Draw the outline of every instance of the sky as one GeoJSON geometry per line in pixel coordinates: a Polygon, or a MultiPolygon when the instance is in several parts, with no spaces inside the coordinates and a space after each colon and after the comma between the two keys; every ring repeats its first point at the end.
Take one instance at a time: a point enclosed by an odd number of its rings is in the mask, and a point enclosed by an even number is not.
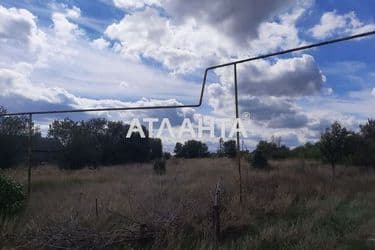
{"type": "MultiPolygon", "coordinates": [[[[371,0],[352,1],[316,0],[240,0],[236,1],[224,0],[211,1],[207,0],[91,0],[0,0],[0,103],[11,112],[40,111],[66,109],[188,104],[198,103],[204,70],[210,66],[343,36],[375,30],[375,3],[371,0]]],[[[375,36],[349,42],[238,65],[239,99],[240,113],[251,113],[251,119],[244,121],[249,136],[243,140],[247,148],[253,148],[260,139],[269,140],[273,136],[280,136],[284,144],[292,147],[317,140],[324,129],[337,119],[349,129],[358,130],[358,125],[375,116],[375,36]]],[[[135,118],[141,119],[146,117],[169,118],[177,131],[184,118],[191,118],[196,125],[199,118],[233,118],[235,114],[233,79],[233,68],[224,68],[210,72],[202,107],[179,110],[161,110],[130,112],[111,112],[76,114],[69,115],[72,119],[79,120],[101,117],[128,122],[135,118]]],[[[45,134],[52,119],[63,119],[66,115],[34,116],[36,123],[45,134]]],[[[169,151],[176,142],[194,138],[175,139],[165,135],[161,138],[169,151]]],[[[218,140],[206,137],[204,141],[213,149],[218,140]]]]}

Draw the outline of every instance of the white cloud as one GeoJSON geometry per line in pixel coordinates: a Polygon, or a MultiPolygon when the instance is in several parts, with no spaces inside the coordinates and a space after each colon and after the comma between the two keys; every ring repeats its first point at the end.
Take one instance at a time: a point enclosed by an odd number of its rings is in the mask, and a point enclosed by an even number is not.
{"type": "Polygon", "coordinates": [[[370,31],[375,29],[375,24],[371,23],[372,24],[365,24],[359,20],[355,13],[356,12],[350,12],[346,14],[341,15],[334,11],[330,11],[332,12],[327,12],[323,14],[320,20],[320,23],[311,28],[310,32],[314,38],[318,39],[322,39],[331,37],[338,34],[343,35],[353,34],[365,32],[370,31]]]}
{"type": "MultiPolygon", "coordinates": [[[[43,86],[33,83],[26,76],[15,71],[7,69],[0,69],[0,97],[16,97],[19,102],[30,102],[44,103],[45,109],[43,110],[48,110],[48,104],[53,104],[54,109],[79,109],[131,107],[154,106],[159,106],[182,105],[182,104],[174,99],[164,100],[151,99],[143,98],[137,101],[131,102],[126,102],[114,99],[97,99],[81,97],[71,93],[62,88],[43,86]]],[[[156,110],[132,111],[125,113],[112,115],[112,118],[116,117],[129,120],[135,117],[149,116],[156,117],[166,117],[170,118],[173,124],[180,122],[186,114],[195,113],[195,110],[190,108],[179,110],[174,109],[162,110],[156,110]]],[[[33,109],[31,106],[29,111],[33,109]]]]}
{"type": "Polygon", "coordinates": [[[257,29],[261,23],[278,14],[284,12],[290,8],[301,3],[301,1],[295,0],[265,0],[261,1],[255,0],[239,0],[235,1],[227,0],[219,0],[215,1],[207,0],[192,0],[188,1],[182,0],[164,0],[162,3],[162,7],[174,18],[182,22],[192,18],[201,24],[208,24],[217,30],[217,31],[235,39],[236,43],[246,43],[249,38],[255,38],[257,35],[257,29]]]}
{"type": "Polygon", "coordinates": [[[27,48],[33,50],[37,50],[44,41],[45,35],[42,31],[37,28],[36,22],[37,18],[33,14],[27,10],[23,9],[10,8],[8,9],[0,5],[0,43],[21,44],[25,44],[27,48]]]}
{"type": "Polygon", "coordinates": [[[128,10],[129,9],[136,9],[145,7],[147,5],[154,5],[158,6],[160,5],[160,1],[158,0],[113,0],[114,5],[120,8],[128,10]]]}
{"type": "Polygon", "coordinates": [[[55,12],[52,14],[53,28],[57,38],[65,42],[66,43],[73,39],[77,38],[76,37],[84,34],[84,30],[80,29],[78,25],[74,23],[69,21],[69,19],[76,19],[80,17],[81,13],[80,9],[76,7],[72,7],[74,8],[69,8],[65,9],[61,12],[55,12]]]}
{"type": "MultiPolygon", "coordinates": [[[[178,79],[178,73],[190,77],[190,73],[214,64],[289,47],[297,46],[306,43],[300,39],[297,23],[304,14],[309,5],[298,1],[231,1],[223,0],[215,1],[151,1],[114,0],[115,5],[126,10],[125,17],[107,28],[103,37],[92,40],[80,29],[81,12],[77,7],[56,6],[51,17],[53,25],[42,30],[37,26],[37,18],[26,10],[0,8],[0,12],[12,14],[0,16],[0,43],[4,43],[7,47],[0,47],[0,98],[13,110],[37,109],[96,108],[141,105],[165,105],[197,102],[197,97],[200,92],[200,84],[178,79]],[[19,18],[25,27],[20,34],[9,34],[8,23],[17,23],[19,18]],[[144,57],[161,63],[167,70],[159,71],[141,63],[144,57]],[[33,47],[37,38],[39,51],[25,53],[25,48],[33,47]],[[256,13],[250,17],[244,14],[256,13]],[[298,3],[294,8],[291,3],[298,3]]],[[[375,91],[366,89],[367,95],[352,107],[350,102],[331,101],[314,96],[311,107],[302,107],[300,100],[317,93],[330,93],[330,88],[324,88],[325,78],[312,56],[298,54],[295,58],[266,60],[239,66],[240,112],[250,112],[254,120],[248,122],[247,127],[250,132],[249,142],[253,145],[260,139],[269,139],[273,135],[280,135],[290,146],[319,137],[319,129],[327,126],[334,118],[348,121],[348,126],[355,124],[355,117],[345,114],[361,107],[360,115],[371,114],[375,91]]],[[[234,117],[233,76],[232,69],[226,69],[226,73],[215,71],[218,83],[208,85],[205,105],[213,109],[212,113],[204,107],[204,112],[216,117],[234,117]]],[[[105,114],[108,118],[128,120],[135,116],[168,117],[176,124],[185,116],[194,117],[198,115],[194,109],[110,113],[105,114]]],[[[352,16],[343,18],[346,23],[362,29],[366,27],[352,16]]],[[[318,30],[317,35],[330,35],[346,28],[318,30]]],[[[170,143],[175,142],[170,138],[163,138],[170,143]]],[[[337,26],[343,26],[335,20],[337,26]]]]}
{"type": "MultiPolygon", "coordinates": [[[[45,40],[40,52],[29,55],[25,59],[23,49],[29,41],[23,40],[21,45],[10,43],[7,48],[0,46],[1,54],[6,56],[2,57],[0,61],[1,78],[0,78],[1,100],[7,103],[10,110],[22,111],[36,109],[48,110],[58,108],[76,108],[118,106],[131,105],[136,100],[143,100],[144,96],[148,100],[168,100],[179,99],[174,103],[196,103],[200,86],[168,75],[137,62],[127,60],[111,50],[101,50],[96,46],[109,45],[102,39],[90,41],[74,22],[79,17],[80,12],[78,8],[66,9],[59,8],[52,14],[53,26],[45,29],[45,40]]],[[[38,31],[37,23],[33,24],[38,31]]],[[[11,11],[20,12],[16,9],[11,11]]]]}
{"type": "Polygon", "coordinates": [[[273,8],[277,6],[284,11],[279,15],[264,6],[263,2],[255,8],[249,3],[243,4],[240,9],[241,4],[222,0],[213,5],[207,2],[199,3],[164,1],[162,5],[170,16],[160,13],[159,9],[147,7],[126,15],[122,20],[109,26],[105,33],[109,38],[119,41],[117,48],[124,56],[136,58],[146,57],[160,62],[169,70],[175,73],[184,74],[193,72],[198,69],[202,70],[207,67],[234,58],[246,57],[282,48],[288,48],[302,44],[299,38],[295,23],[304,13],[308,5],[299,1],[295,7],[290,9],[291,5],[284,2],[272,3],[273,8]],[[218,21],[219,25],[213,25],[212,20],[216,14],[212,9],[218,9],[225,6],[232,7],[233,13],[251,9],[251,12],[268,12],[263,17],[256,21],[250,22],[241,21],[242,28],[236,27],[247,34],[237,35],[251,37],[251,30],[255,30],[255,39],[244,39],[239,43],[237,37],[225,31],[220,25],[228,26],[235,25],[235,21],[240,21],[232,14],[228,16],[228,23],[218,21]],[[179,13],[182,9],[191,8],[190,3],[198,8],[199,6],[206,7],[198,11],[185,13],[179,13]],[[261,22],[272,16],[278,16],[273,21],[261,22]],[[204,18],[202,12],[213,16],[204,18]]]}
{"type": "MultiPolygon", "coordinates": [[[[240,112],[249,112],[254,122],[259,126],[267,129],[267,133],[274,134],[286,130],[299,129],[307,126],[311,119],[307,113],[300,107],[296,104],[299,98],[312,95],[319,94],[323,86],[325,78],[320,71],[312,57],[308,55],[300,55],[302,56],[286,59],[279,59],[272,62],[263,60],[253,63],[247,64],[238,68],[239,84],[239,104],[240,112]]],[[[212,84],[208,86],[208,96],[209,104],[213,109],[215,114],[225,116],[233,116],[234,112],[234,107],[233,70],[222,70],[216,73],[220,76],[221,84],[212,84]]],[[[299,135],[300,139],[307,137],[307,130],[299,135]]],[[[259,132],[265,136],[263,131],[259,132]]]]}
{"type": "Polygon", "coordinates": [[[246,64],[239,68],[239,75],[240,89],[242,93],[254,95],[289,96],[296,96],[311,95],[319,93],[324,83],[325,79],[312,56],[305,54],[301,56],[288,59],[280,59],[273,63],[263,60],[246,64]]]}
{"type": "Polygon", "coordinates": [[[92,46],[98,49],[102,50],[110,47],[110,42],[102,38],[98,38],[98,39],[93,40],[91,43],[92,46]]]}
{"type": "Polygon", "coordinates": [[[206,67],[214,61],[218,61],[224,57],[229,57],[228,51],[231,46],[228,38],[218,33],[211,27],[199,24],[195,20],[190,20],[183,24],[178,26],[174,25],[168,17],[161,16],[156,9],[146,8],[144,11],[136,12],[127,16],[118,23],[113,24],[107,28],[106,33],[111,39],[115,39],[121,41],[121,52],[127,56],[132,56],[136,58],[142,57],[151,58],[161,63],[168,69],[177,73],[184,73],[193,71],[198,68],[206,67]]]}
{"type": "Polygon", "coordinates": [[[266,53],[270,51],[275,51],[279,49],[288,49],[294,47],[300,46],[303,42],[299,39],[299,31],[296,26],[296,22],[302,17],[306,10],[306,6],[297,6],[289,13],[281,14],[278,21],[270,21],[264,22],[259,25],[257,38],[249,41],[250,51],[255,51],[259,54],[266,53]]]}

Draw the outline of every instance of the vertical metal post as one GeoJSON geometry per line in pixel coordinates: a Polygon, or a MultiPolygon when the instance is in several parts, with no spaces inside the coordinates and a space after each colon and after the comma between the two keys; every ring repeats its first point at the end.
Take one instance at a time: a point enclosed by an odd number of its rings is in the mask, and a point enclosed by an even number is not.
{"type": "Polygon", "coordinates": [[[33,133],[32,128],[32,114],[29,114],[29,122],[28,127],[29,131],[28,138],[28,155],[27,159],[28,169],[28,195],[30,198],[31,190],[31,169],[32,151],[32,137],[33,133]]]}
{"type": "MultiPolygon", "coordinates": [[[[237,160],[238,164],[239,180],[239,186],[240,190],[239,191],[240,203],[242,203],[242,180],[241,165],[240,139],[239,124],[237,121],[237,160]]],[[[235,94],[236,118],[238,122],[239,116],[238,95],[238,91],[237,74],[237,64],[234,64],[234,76],[235,94]]]]}

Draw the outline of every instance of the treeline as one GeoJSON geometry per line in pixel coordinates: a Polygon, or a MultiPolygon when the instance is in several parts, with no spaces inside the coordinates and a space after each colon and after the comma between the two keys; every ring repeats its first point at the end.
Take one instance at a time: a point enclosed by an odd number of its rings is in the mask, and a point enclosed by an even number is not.
{"type": "MultiPolygon", "coordinates": [[[[350,131],[337,122],[335,122],[321,134],[320,140],[315,143],[309,142],[293,149],[281,144],[282,138],[278,137],[273,137],[270,142],[261,140],[252,152],[241,150],[241,156],[247,158],[254,167],[264,167],[268,165],[268,160],[280,160],[293,158],[295,159],[318,160],[328,163],[332,166],[333,174],[336,164],[348,165],[352,165],[375,168],[375,120],[369,119],[366,124],[360,125],[358,132],[350,131]]],[[[218,150],[213,153],[208,152],[207,145],[199,141],[192,140],[188,141],[183,144],[177,143],[174,150],[175,156],[179,158],[194,158],[215,157],[223,157],[234,158],[237,154],[237,146],[235,140],[224,141],[220,138],[218,150]]]]}
{"type": "MultiPolygon", "coordinates": [[[[121,122],[109,121],[105,119],[94,119],[78,122],[68,119],[60,121],[56,120],[49,127],[47,138],[42,136],[40,131],[33,126],[32,132],[33,150],[33,164],[39,164],[44,162],[51,163],[56,163],[63,168],[76,169],[91,166],[124,164],[135,162],[146,162],[163,157],[167,159],[172,156],[168,153],[163,153],[161,140],[149,138],[147,129],[142,127],[147,137],[143,138],[138,134],[134,132],[130,138],[126,138],[130,126],[121,122]]],[[[315,143],[310,143],[291,149],[281,143],[281,138],[273,137],[272,142],[260,141],[253,152],[241,151],[241,155],[250,159],[253,166],[266,166],[269,159],[279,160],[291,158],[297,158],[321,160],[331,164],[333,172],[336,164],[355,165],[375,168],[375,120],[370,120],[360,126],[358,132],[350,131],[337,122],[334,123],[322,133],[319,141],[315,143]]],[[[17,117],[0,117],[0,168],[5,168],[24,163],[27,155],[29,130],[27,117],[21,116],[17,117]]],[[[216,152],[210,153],[206,144],[199,141],[191,140],[184,143],[176,143],[174,151],[175,157],[182,158],[226,157],[233,158],[237,156],[237,146],[234,140],[224,142],[221,138],[216,152]]],[[[0,107],[0,113],[6,113],[5,109],[0,107]]]]}
{"type": "MultiPolygon", "coordinates": [[[[16,165],[25,160],[25,157],[27,149],[27,137],[28,135],[27,118],[22,116],[20,117],[4,117],[0,118],[0,168],[5,168],[16,165]]],[[[6,110],[0,106],[0,114],[6,113],[6,110]]]]}
{"type": "Polygon", "coordinates": [[[299,158],[321,160],[330,164],[331,164],[333,171],[337,164],[362,166],[375,168],[375,120],[369,119],[366,124],[360,125],[360,129],[359,132],[351,131],[344,127],[338,122],[334,123],[322,133],[319,141],[315,143],[306,143],[305,145],[290,149],[284,145],[280,145],[280,139],[276,138],[270,142],[260,141],[252,154],[256,153],[260,158],[271,159],[276,159],[299,158]]]}
{"type": "Polygon", "coordinates": [[[148,132],[146,128],[142,127],[147,137],[143,138],[137,133],[133,133],[130,138],[126,138],[130,126],[119,121],[115,122],[100,118],[87,121],[76,122],[69,119],[61,121],[55,121],[49,126],[48,137],[56,140],[61,145],[62,149],[60,154],[59,163],[62,167],[71,169],[80,168],[87,166],[112,165],[136,162],[147,162],[154,159],[161,158],[163,153],[161,139],[148,138],[148,132]]]}
{"type": "MultiPolygon", "coordinates": [[[[121,122],[109,121],[105,119],[92,119],[88,121],[83,121],[77,122],[69,119],[65,119],[61,121],[56,120],[49,127],[48,133],[47,137],[43,137],[38,129],[33,128],[32,133],[32,147],[33,151],[32,164],[51,163],[57,163],[61,168],[73,169],[77,169],[85,167],[95,167],[101,165],[109,165],[145,162],[162,157],[163,153],[161,140],[157,139],[149,138],[147,129],[143,127],[147,137],[143,138],[138,134],[134,132],[130,138],[126,138],[130,126],[121,122]]],[[[28,118],[23,116],[17,117],[0,117],[0,168],[8,168],[25,163],[27,158],[29,129],[28,126],[28,118]]],[[[4,113],[7,111],[2,108],[0,112],[4,113]]]]}

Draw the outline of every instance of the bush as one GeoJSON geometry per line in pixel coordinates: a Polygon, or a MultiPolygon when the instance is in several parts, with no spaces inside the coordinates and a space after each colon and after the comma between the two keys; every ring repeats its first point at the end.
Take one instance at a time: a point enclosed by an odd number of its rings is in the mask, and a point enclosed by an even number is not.
{"type": "Polygon", "coordinates": [[[166,161],[163,159],[159,159],[154,162],[153,170],[154,168],[154,173],[157,175],[165,175],[166,171],[166,161]]]}
{"type": "Polygon", "coordinates": [[[5,218],[14,216],[23,210],[25,204],[26,198],[22,185],[18,183],[7,177],[0,175],[0,217],[4,219],[5,218]]]}
{"type": "Polygon", "coordinates": [[[255,150],[250,160],[251,163],[254,168],[264,168],[268,166],[268,161],[266,157],[262,151],[260,150],[255,150]]]}
{"type": "Polygon", "coordinates": [[[172,155],[168,152],[166,152],[163,154],[163,158],[166,160],[167,160],[171,159],[172,155]]]}
{"type": "Polygon", "coordinates": [[[224,155],[227,157],[231,158],[235,158],[237,154],[237,152],[236,141],[232,140],[226,142],[225,141],[223,145],[224,151],[224,155]]]}

